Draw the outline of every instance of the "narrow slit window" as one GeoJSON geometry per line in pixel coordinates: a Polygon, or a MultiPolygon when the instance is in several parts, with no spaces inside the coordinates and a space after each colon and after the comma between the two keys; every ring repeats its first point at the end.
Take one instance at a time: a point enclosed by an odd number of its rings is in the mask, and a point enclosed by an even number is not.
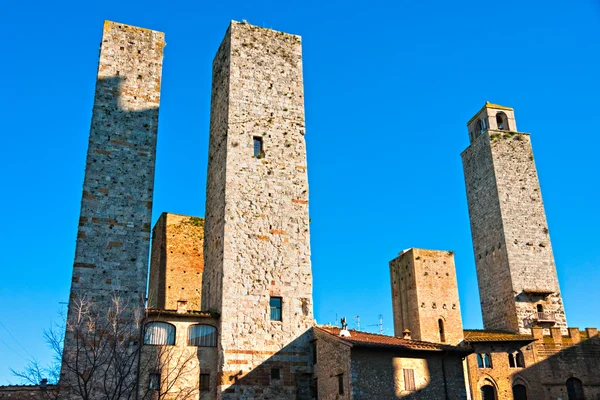
{"type": "Polygon", "coordinates": [[[259,158],[263,158],[264,156],[263,141],[262,137],[255,137],[257,136],[253,137],[253,143],[254,157],[259,158]]]}
{"type": "Polygon", "coordinates": [[[340,395],[344,395],[344,373],[337,375],[338,379],[338,394],[340,395]]]}
{"type": "Polygon", "coordinates": [[[200,373],[199,388],[201,391],[205,391],[210,389],[210,374],[206,373],[202,373],[201,375],[200,373]]]}
{"type": "Polygon", "coordinates": [[[440,340],[442,343],[446,342],[446,338],[445,334],[444,323],[442,319],[439,319],[438,322],[439,330],[440,340]]]}
{"type": "Polygon", "coordinates": [[[271,368],[271,379],[274,380],[280,380],[281,378],[281,372],[280,368],[271,368]]]}
{"type": "Polygon", "coordinates": [[[414,369],[403,369],[404,381],[404,386],[406,391],[415,391],[416,387],[414,377],[414,369]]]}
{"type": "Polygon", "coordinates": [[[160,391],[160,374],[158,373],[151,373],[149,376],[148,390],[160,391]]]}
{"type": "Polygon", "coordinates": [[[282,321],[282,298],[280,297],[271,297],[270,300],[270,319],[273,321],[282,321]]]}

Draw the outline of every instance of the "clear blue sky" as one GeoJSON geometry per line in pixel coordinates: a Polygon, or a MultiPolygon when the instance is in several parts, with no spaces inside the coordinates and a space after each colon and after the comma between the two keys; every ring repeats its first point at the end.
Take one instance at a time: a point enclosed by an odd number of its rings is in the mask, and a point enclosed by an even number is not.
{"type": "Polygon", "coordinates": [[[388,333],[392,333],[391,302],[388,261],[408,247],[455,250],[464,326],[474,328],[482,327],[460,153],[469,144],[465,123],[487,101],[514,107],[519,129],[531,134],[569,325],[583,327],[600,325],[600,237],[599,186],[600,108],[600,2],[594,1],[421,2],[417,1],[325,2],[271,1],[187,2],[101,1],[4,2],[0,9],[1,88],[0,113],[2,122],[0,152],[2,226],[0,232],[0,267],[4,275],[0,282],[0,385],[12,380],[7,367],[21,368],[30,354],[45,362],[50,356],[41,334],[55,319],[60,306],[68,297],[101,33],[104,19],[165,31],[166,37],[153,220],[164,211],[204,216],[204,209],[212,59],[231,19],[302,35],[303,41],[315,313],[319,323],[334,322],[335,316],[360,316],[362,326],[374,331],[380,313],[388,333]]]}

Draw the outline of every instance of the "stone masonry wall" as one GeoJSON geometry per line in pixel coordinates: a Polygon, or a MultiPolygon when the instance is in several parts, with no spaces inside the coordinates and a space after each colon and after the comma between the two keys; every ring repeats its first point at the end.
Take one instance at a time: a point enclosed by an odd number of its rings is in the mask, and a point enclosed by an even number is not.
{"type": "MultiPolygon", "coordinates": [[[[132,314],[143,312],[146,284],[154,176],[154,171],[164,38],[163,33],[112,22],[106,21],[103,33],[89,140],[78,233],[72,279],[68,321],[72,319],[73,301],[84,300],[93,302],[104,311],[113,296],[118,296],[132,314]]],[[[68,334],[65,343],[65,354],[72,348],[68,334]]]]}
{"type": "Polygon", "coordinates": [[[300,37],[233,21],[213,63],[213,88],[207,193],[205,254],[206,258],[203,292],[205,308],[220,312],[220,357],[222,398],[239,398],[242,394],[256,398],[303,398],[310,382],[309,328],[314,324],[312,309],[312,279],[310,261],[308,202],[301,52],[300,37]],[[265,388],[261,371],[274,362],[281,368],[283,376],[279,385],[265,388]],[[271,321],[269,301],[271,296],[282,298],[282,321],[271,321]],[[254,138],[262,138],[264,153],[255,158],[253,150],[254,138]]]}
{"type": "Polygon", "coordinates": [[[344,400],[353,398],[351,359],[351,345],[335,337],[328,333],[323,333],[317,328],[314,335],[315,339],[314,345],[317,353],[316,362],[314,365],[314,385],[318,391],[316,398],[323,400],[344,400]],[[339,395],[339,376],[342,375],[344,387],[344,395],[339,395]]]}
{"type": "Polygon", "coordinates": [[[150,308],[173,310],[178,310],[178,302],[185,302],[185,309],[199,311],[201,307],[202,276],[204,268],[203,250],[204,236],[204,219],[196,217],[167,213],[162,213],[153,230],[153,237],[150,270],[150,278],[148,294],[150,308]]]}
{"type": "Polygon", "coordinates": [[[412,339],[433,342],[441,342],[439,319],[443,321],[445,341],[443,342],[456,345],[463,340],[463,333],[456,275],[454,264],[454,253],[447,251],[439,251],[419,249],[411,249],[402,253],[395,259],[390,262],[390,268],[392,287],[392,299],[394,314],[394,326],[395,336],[402,337],[403,329],[410,329],[412,339]]]}
{"type": "Polygon", "coordinates": [[[462,400],[466,398],[466,394],[461,355],[445,355],[434,352],[406,352],[383,349],[367,348],[360,348],[354,347],[352,351],[352,377],[353,399],[361,400],[424,399],[441,399],[462,400]],[[408,390],[404,378],[404,369],[413,369],[416,390],[408,390]]]}

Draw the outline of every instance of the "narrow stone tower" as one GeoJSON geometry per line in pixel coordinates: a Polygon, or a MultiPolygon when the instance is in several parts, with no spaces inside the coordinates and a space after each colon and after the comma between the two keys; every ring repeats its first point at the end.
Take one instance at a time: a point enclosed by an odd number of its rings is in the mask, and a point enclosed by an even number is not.
{"type": "Polygon", "coordinates": [[[309,237],[308,196],[301,48],[301,37],[232,21],[213,62],[213,76],[205,232],[205,269],[203,279],[203,309],[220,313],[219,369],[220,373],[218,396],[224,399],[252,398],[288,399],[309,397],[308,388],[310,368],[309,345],[309,329],[314,325],[309,237]]]}
{"type": "Polygon", "coordinates": [[[470,138],[470,145],[462,154],[473,242],[484,323],[485,329],[495,329],[530,334],[530,328],[537,325],[545,328],[558,327],[566,334],[567,326],[541,193],[530,140],[529,134],[518,132],[512,108],[487,103],[467,124],[470,138]]]}
{"type": "Polygon", "coordinates": [[[89,140],[73,271],[64,351],[65,357],[76,352],[71,331],[76,329],[79,306],[83,303],[95,310],[107,313],[117,299],[121,303],[123,322],[135,324],[144,311],[152,204],[159,101],[164,41],[163,33],[107,21],[104,25],[89,140]]]}
{"type": "Polygon", "coordinates": [[[392,289],[392,303],[393,307],[395,336],[403,337],[404,331],[408,328],[412,339],[456,345],[463,340],[463,332],[453,252],[418,249],[411,248],[402,252],[394,260],[390,261],[390,270],[392,289]]]}

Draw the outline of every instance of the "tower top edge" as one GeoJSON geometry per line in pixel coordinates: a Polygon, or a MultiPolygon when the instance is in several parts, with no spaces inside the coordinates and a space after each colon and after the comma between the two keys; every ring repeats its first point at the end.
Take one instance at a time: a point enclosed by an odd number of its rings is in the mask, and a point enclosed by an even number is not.
{"type": "Polygon", "coordinates": [[[154,33],[164,37],[164,32],[135,26],[117,22],[108,20],[104,20],[104,33],[114,29],[121,29],[125,31],[137,32],[142,33],[154,33]]]}
{"type": "Polygon", "coordinates": [[[486,102],[482,108],[467,122],[467,126],[477,118],[481,112],[487,108],[501,110],[514,111],[514,109],[510,107],[500,105],[491,103],[487,100],[486,102]]]}
{"type": "Polygon", "coordinates": [[[297,37],[297,38],[301,39],[301,36],[296,34],[286,32],[282,31],[251,24],[248,22],[244,20],[240,21],[232,20],[230,22],[230,27],[234,26],[235,25],[240,25],[250,27],[248,28],[253,29],[269,31],[285,35],[297,37]]]}

